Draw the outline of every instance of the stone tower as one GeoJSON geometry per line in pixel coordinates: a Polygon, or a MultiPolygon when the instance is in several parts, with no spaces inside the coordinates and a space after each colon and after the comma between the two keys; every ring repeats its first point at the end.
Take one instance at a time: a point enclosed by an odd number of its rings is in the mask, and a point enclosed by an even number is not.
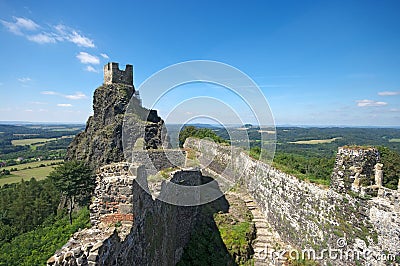
{"type": "Polygon", "coordinates": [[[337,153],[336,160],[332,176],[331,177],[331,188],[339,192],[345,193],[351,189],[353,184],[357,187],[367,187],[372,185],[375,183],[374,174],[375,165],[379,162],[380,158],[378,150],[376,148],[368,147],[353,147],[339,147],[337,153]]]}
{"type": "Polygon", "coordinates": [[[110,84],[121,83],[127,85],[133,86],[133,66],[128,64],[126,65],[125,70],[120,70],[119,68],[119,64],[114,62],[110,62],[105,65],[104,66],[104,84],[110,84]]]}

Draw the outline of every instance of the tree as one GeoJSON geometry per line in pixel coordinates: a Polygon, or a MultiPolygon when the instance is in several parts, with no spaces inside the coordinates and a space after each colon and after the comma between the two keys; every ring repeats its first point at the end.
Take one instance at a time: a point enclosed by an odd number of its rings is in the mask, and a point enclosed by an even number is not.
{"type": "Polygon", "coordinates": [[[201,139],[205,138],[209,138],[216,142],[217,143],[228,143],[228,141],[222,138],[216,134],[213,130],[206,128],[197,128],[193,126],[186,126],[180,131],[179,136],[179,146],[182,147],[186,139],[189,137],[201,138],[201,139]]]}
{"type": "Polygon", "coordinates": [[[68,210],[70,222],[72,225],[72,212],[76,203],[81,204],[87,203],[94,188],[95,184],[95,177],[92,169],[87,166],[81,161],[67,161],[62,165],[58,166],[54,171],[49,174],[49,177],[52,181],[57,189],[61,192],[68,204],[68,210]]]}
{"type": "Polygon", "coordinates": [[[381,157],[381,161],[383,164],[384,177],[383,184],[384,186],[394,190],[397,189],[398,181],[398,180],[400,176],[400,154],[393,150],[389,149],[390,148],[380,146],[378,149],[381,157]]]}

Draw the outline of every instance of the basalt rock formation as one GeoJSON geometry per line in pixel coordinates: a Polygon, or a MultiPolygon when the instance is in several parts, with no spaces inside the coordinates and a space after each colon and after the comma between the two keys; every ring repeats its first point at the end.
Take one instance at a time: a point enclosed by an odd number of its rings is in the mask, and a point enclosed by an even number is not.
{"type": "MultiPolygon", "coordinates": [[[[138,140],[143,140],[139,149],[157,149],[161,147],[166,139],[164,122],[157,114],[157,110],[149,110],[141,106],[141,100],[132,96],[136,93],[133,84],[129,84],[129,77],[123,78],[124,74],[129,76],[133,74],[119,70],[118,67],[111,70],[106,69],[109,64],[105,65],[105,75],[119,74],[118,78],[110,78],[102,85],[95,90],[93,100],[93,109],[94,113],[87,121],[85,130],[76,136],[68,148],[66,160],[84,160],[95,169],[103,165],[115,162],[120,162],[126,160],[123,149],[123,130],[126,130],[125,136],[129,136],[124,140],[132,147],[137,144],[138,140]],[[125,115],[128,108],[129,110],[129,115],[125,115]],[[128,126],[122,127],[125,122],[128,126]],[[121,83],[116,83],[119,79],[121,83]]],[[[133,71],[130,67],[128,71],[133,71]]]]}

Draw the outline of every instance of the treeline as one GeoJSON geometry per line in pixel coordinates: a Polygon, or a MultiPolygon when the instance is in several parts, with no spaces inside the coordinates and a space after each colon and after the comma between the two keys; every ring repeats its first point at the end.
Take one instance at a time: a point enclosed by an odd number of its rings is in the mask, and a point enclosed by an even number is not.
{"type": "Polygon", "coordinates": [[[52,153],[50,157],[50,152],[61,150],[65,155],[65,150],[68,146],[72,139],[73,138],[60,138],[64,136],[73,136],[82,131],[84,127],[81,125],[60,125],[58,128],[56,125],[52,126],[41,125],[29,126],[0,125],[0,160],[11,160],[19,157],[32,158],[41,156],[46,158],[55,156],[52,153]],[[30,145],[20,146],[11,145],[13,140],[26,139],[31,139],[33,138],[41,138],[48,139],[57,138],[59,139],[40,145],[36,145],[33,150],[30,145]]]}
{"type": "Polygon", "coordinates": [[[88,203],[95,184],[93,171],[82,162],[78,161],[70,161],[56,167],[46,180],[37,181],[33,177],[31,180],[13,184],[7,184],[0,188],[0,265],[43,265],[50,256],[65,243],[72,233],[79,228],[83,228],[89,225],[88,203]]]}
{"type": "Polygon", "coordinates": [[[201,139],[205,138],[209,138],[217,143],[224,143],[228,145],[229,141],[219,136],[212,130],[208,128],[199,128],[192,126],[185,126],[179,133],[179,146],[182,147],[186,139],[189,137],[201,138],[201,139]]]}
{"type": "MultiPolygon", "coordinates": [[[[296,176],[301,179],[306,179],[320,184],[329,185],[331,176],[338,147],[348,145],[374,146],[379,148],[381,156],[380,160],[383,164],[384,176],[383,186],[392,189],[397,189],[400,172],[400,141],[400,129],[386,128],[313,128],[288,127],[277,127],[277,140],[276,151],[273,163],[275,167],[285,172],[296,176]],[[327,140],[334,139],[331,143],[308,144],[300,144],[292,143],[301,140],[327,140]]],[[[261,134],[258,127],[247,127],[247,132],[250,142],[250,148],[249,155],[256,159],[260,159],[261,149],[260,144],[261,134]]],[[[226,130],[215,126],[215,128],[207,128],[207,132],[218,136],[210,138],[230,138],[226,130]]],[[[187,137],[197,135],[205,129],[196,129],[190,128],[190,130],[185,128],[182,132],[182,144],[187,137]]],[[[235,130],[243,131],[243,127],[235,130]]]]}

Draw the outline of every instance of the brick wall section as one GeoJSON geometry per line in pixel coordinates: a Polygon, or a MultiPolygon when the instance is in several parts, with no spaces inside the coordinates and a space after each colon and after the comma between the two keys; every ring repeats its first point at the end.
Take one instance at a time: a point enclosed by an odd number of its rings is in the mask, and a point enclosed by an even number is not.
{"type": "Polygon", "coordinates": [[[101,222],[109,224],[118,222],[127,221],[133,222],[133,185],[135,181],[135,176],[140,175],[145,175],[145,170],[143,166],[137,167],[133,167],[127,163],[117,163],[104,166],[99,169],[96,180],[97,186],[94,195],[95,198],[90,206],[90,212],[91,224],[95,225],[101,222]]]}
{"type": "MultiPolygon", "coordinates": [[[[114,163],[100,168],[97,173],[95,194],[90,209],[90,216],[92,227],[75,233],[70,240],[47,261],[47,265],[87,266],[96,265],[150,265],[165,266],[174,265],[180,260],[184,248],[188,242],[199,213],[198,207],[187,207],[175,206],[153,198],[143,187],[147,182],[147,174],[144,166],[126,163],[114,163]]],[[[186,181],[185,185],[198,185],[201,181],[201,171],[176,171],[171,179],[171,182],[180,182],[183,177],[186,181]]],[[[168,191],[162,191],[162,194],[169,194],[168,191]]],[[[168,190],[168,185],[163,188],[168,190]]]]}

